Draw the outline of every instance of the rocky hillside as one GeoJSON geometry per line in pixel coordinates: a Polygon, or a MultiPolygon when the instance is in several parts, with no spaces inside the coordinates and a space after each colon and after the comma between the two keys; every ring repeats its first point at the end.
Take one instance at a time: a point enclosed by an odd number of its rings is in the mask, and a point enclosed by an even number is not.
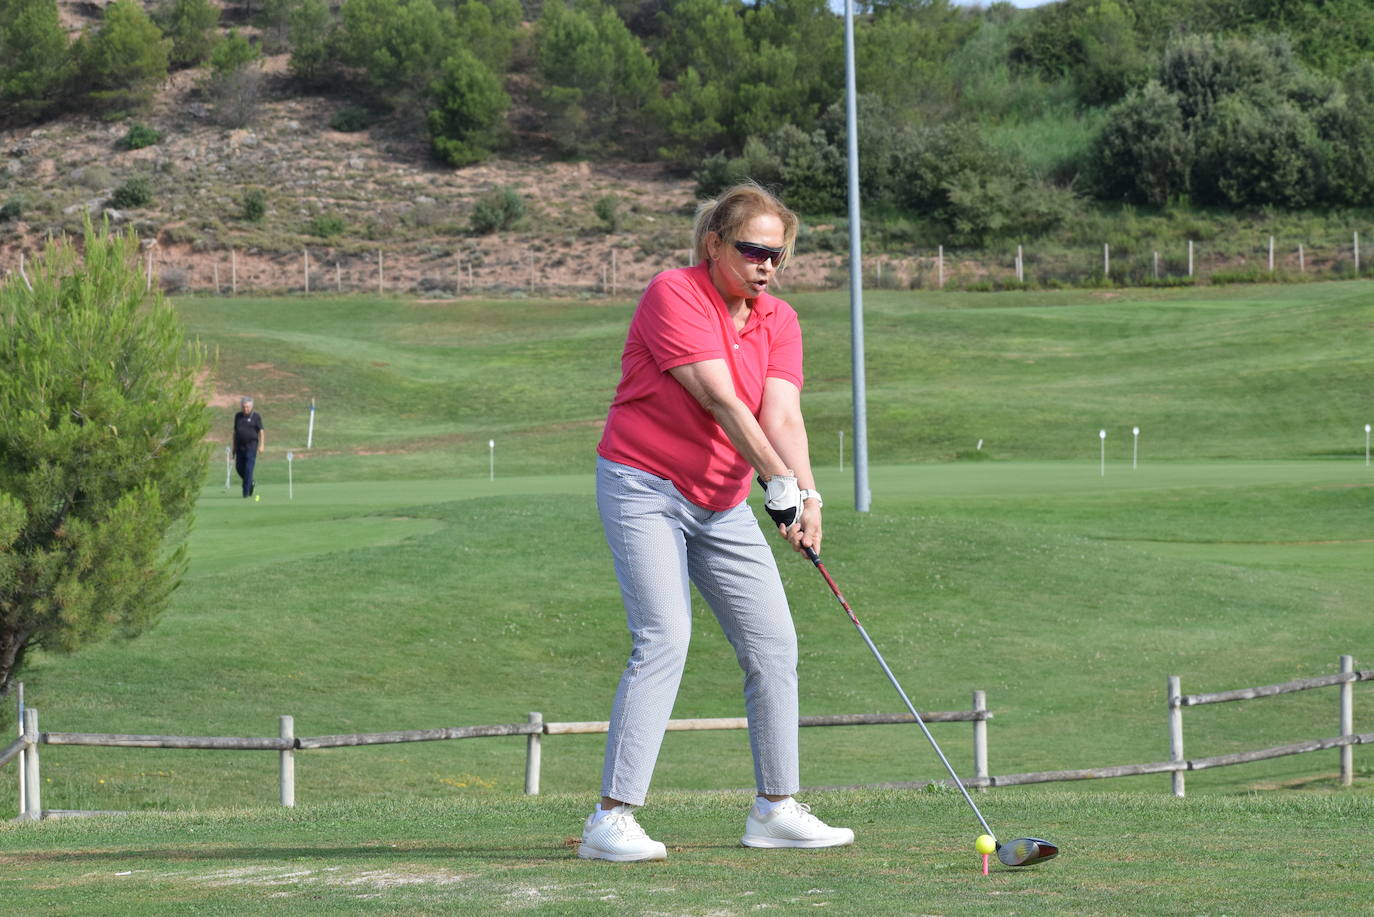
{"type": "MultiPolygon", "coordinates": [[[[131,124],[74,116],[0,133],[0,203],[16,201],[21,216],[0,223],[0,266],[9,271],[40,249],[48,235],[80,232],[85,214],[133,229],[142,239],[163,286],[170,290],[292,291],[309,288],[375,290],[446,295],[474,290],[576,293],[631,293],[659,270],[687,263],[693,202],[692,182],[649,163],[556,161],[531,150],[528,155],[457,170],[434,162],[421,133],[392,121],[350,134],[331,129],[330,121],[347,100],[296,95],[285,77],[285,57],[265,61],[262,94],[249,127],[231,130],[215,125],[198,88],[199,72],[174,73],[140,122],[162,133],[160,142],[132,151],[121,143],[131,124]],[[504,186],[514,190],[524,203],[524,216],[510,231],[481,235],[471,229],[473,209],[481,195],[504,186]],[[153,194],[147,205],[121,210],[111,201],[117,188],[138,175],[146,178],[153,194]],[[614,197],[615,226],[597,214],[597,201],[614,197]],[[249,219],[244,200],[257,193],[265,204],[260,218],[249,219]]],[[[788,269],[791,284],[822,285],[839,258],[814,253],[788,269]]],[[[91,5],[68,7],[89,15],[91,5]]]]}

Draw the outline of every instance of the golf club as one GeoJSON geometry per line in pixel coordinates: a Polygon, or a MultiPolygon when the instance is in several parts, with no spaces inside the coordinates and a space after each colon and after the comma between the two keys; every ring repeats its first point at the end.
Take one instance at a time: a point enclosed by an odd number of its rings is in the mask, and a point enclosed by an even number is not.
{"type": "MultiPolygon", "coordinates": [[[[902,687],[813,548],[803,547],[804,552],[820,573],[885,673],[948,772],[953,782],[969,805],[986,833],[996,839],[996,833],[991,828],[902,687]]],[[[1056,856],[1060,850],[1057,845],[1039,838],[1018,838],[1004,844],[998,840],[995,847],[999,859],[1004,865],[1016,867],[1030,865],[1056,856]]]]}

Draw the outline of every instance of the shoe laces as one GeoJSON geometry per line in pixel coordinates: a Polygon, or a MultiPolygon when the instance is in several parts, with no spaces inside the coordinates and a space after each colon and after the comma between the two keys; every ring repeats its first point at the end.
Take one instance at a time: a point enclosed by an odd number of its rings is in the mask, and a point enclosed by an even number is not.
{"type": "Polygon", "coordinates": [[[647,839],[647,834],[632,813],[628,810],[618,812],[614,810],[603,815],[603,819],[608,820],[610,826],[617,830],[625,838],[631,840],[647,839]]]}
{"type": "Polygon", "coordinates": [[[804,822],[809,824],[812,823],[825,824],[820,819],[811,814],[811,808],[809,804],[801,803],[797,801],[793,798],[789,798],[778,805],[775,811],[782,812],[789,810],[804,822]]]}

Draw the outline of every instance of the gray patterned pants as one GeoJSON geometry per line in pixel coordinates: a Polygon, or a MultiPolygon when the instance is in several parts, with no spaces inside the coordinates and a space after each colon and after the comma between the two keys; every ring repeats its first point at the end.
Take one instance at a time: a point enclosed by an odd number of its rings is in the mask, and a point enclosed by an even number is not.
{"type": "Polygon", "coordinates": [[[678,689],[688,649],[691,623],[689,583],[694,584],[713,610],[744,672],[744,694],[757,789],[760,793],[782,795],[798,791],[798,739],[797,646],[791,616],[773,555],[753,514],[745,503],[723,513],[706,510],[685,499],[671,482],[634,468],[597,458],[597,502],[622,593],[633,648],[613,703],[602,780],[602,796],[642,806],[678,689]]]}

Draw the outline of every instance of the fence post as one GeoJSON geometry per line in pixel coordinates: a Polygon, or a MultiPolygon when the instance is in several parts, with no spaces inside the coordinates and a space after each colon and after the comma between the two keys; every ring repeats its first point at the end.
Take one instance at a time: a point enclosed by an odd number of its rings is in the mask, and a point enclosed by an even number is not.
{"type": "MultiPolygon", "coordinates": [[[[295,807],[295,782],[294,749],[284,749],[279,753],[280,759],[279,773],[280,777],[280,804],[285,807],[295,807]]],[[[279,721],[279,734],[281,739],[294,739],[294,717],[290,715],[281,715],[279,721]]]]}
{"type": "Polygon", "coordinates": [[[237,296],[237,258],[236,249],[231,248],[231,295],[237,296]]]}
{"type": "Polygon", "coordinates": [[[937,262],[937,287],[942,290],[944,286],[944,258],[943,245],[938,245],[937,262]]]}
{"type": "Polygon", "coordinates": [[[1024,282],[1023,246],[1018,244],[1016,256],[1016,276],[1018,283],[1024,282]]]}
{"type": "Polygon", "coordinates": [[[1104,279],[1109,278],[1110,274],[1109,244],[1104,242],[1103,249],[1104,279]]]}
{"type": "Polygon", "coordinates": [[[1188,240],[1188,276],[1191,278],[1194,274],[1194,244],[1192,240],[1188,240]]]}
{"type": "Polygon", "coordinates": [[[24,735],[26,746],[23,754],[25,758],[25,776],[26,780],[25,797],[26,808],[23,817],[27,820],[40,820],[42,814],[40,781],[38,711],[34,708],[25,708],[24,721],[24,735]]]}
{"type": "Polygon", "coordinates": [[[1153,251],[1153,279],[1158,280],[1159,278],[1159,251],[1153,251]]]}
{"type": "MultiPolygon", "coordinates": [[[[17,761],[19,787],[18,788],[18,813],[21,818],[26,811],[26,787],[25,770],[26,760],[25,755],[21,754],[17,761]]],[[[17,736],[24,737],[24,682],[18,682],[17,711],[17,736]]]]}
{"type": "MultiPolygon", "coordinates": [[[[532,733],[527,736],[527,759],[525,779],[525,794],[530,795],[538,795],[540,790],[541,752],[541,733],[532,733]]],[[[527,721],[532,725],[538,725],[542,727],[543,722],[542,713],[538,712],[529,712],[527,721]]]]}
{"type": "Polygon", "coordinates": [[[1360,271],[1360,257],[1359,236],[1358,232],[1354,232],[1353,237],[1354,270],[1357,277],[1360,271]]]}
{"type": "Polygon", "coordinates": [[[1273,274],[1275,270],[1274,255],[1274,248],[1275,240],[1273,235],[1269,235],[1268,254],[1268,273],[1273,274]]]}
{"type": "Polygon", "coordinates": [[[310,270],[308,249],[303,249],[303,268],[304,292],[309,295],[310,289],[310,270]]]}
{"type": "Polygon", "coordinates": [[[1298,245],[1298,257],[1300,273],[1305,273],[1305,256],[1303,243],[1298,245]]]}
{"type": "MultiPolygon", "coordinates": [[[[987,710],[985,691],[976,690],[972,693],[974,713],[979,715],[973,722],[974,777],[983,782],[988,778],[987,726],[985,717],[987,710]]],[[[982,783],[978,788],[981,792],[986,792],[986,783],[982,783]]]]}
{"type": "MultiPolygon", "coordinates": [[[[1344,682],[1340,687],[1340,736],[1345,737],[1353,736],[1353,680],[1344,682]]],[[[1340,761],[1341,785],[1348,787],[1353,785],[1353,746],[1345,745],[1340,748],[1340,761]]],[[[1340,660],[1340,673],[1353,673],[1354,669],[1353,655],[1341,655],[1340,660]]]]}
{"type": "MultiPolygon", "coordinates": [[[[1180,680],[1179,676],[1169,676],[1167,685],[1170,737],[1170,762],[1184,763],[1182,707],[1180,680]]],[[[1172,771],[1172,791],[1174,796],[1181,798],[1185,796],[1185,776],[1182,770],[1172,771]]]]}

